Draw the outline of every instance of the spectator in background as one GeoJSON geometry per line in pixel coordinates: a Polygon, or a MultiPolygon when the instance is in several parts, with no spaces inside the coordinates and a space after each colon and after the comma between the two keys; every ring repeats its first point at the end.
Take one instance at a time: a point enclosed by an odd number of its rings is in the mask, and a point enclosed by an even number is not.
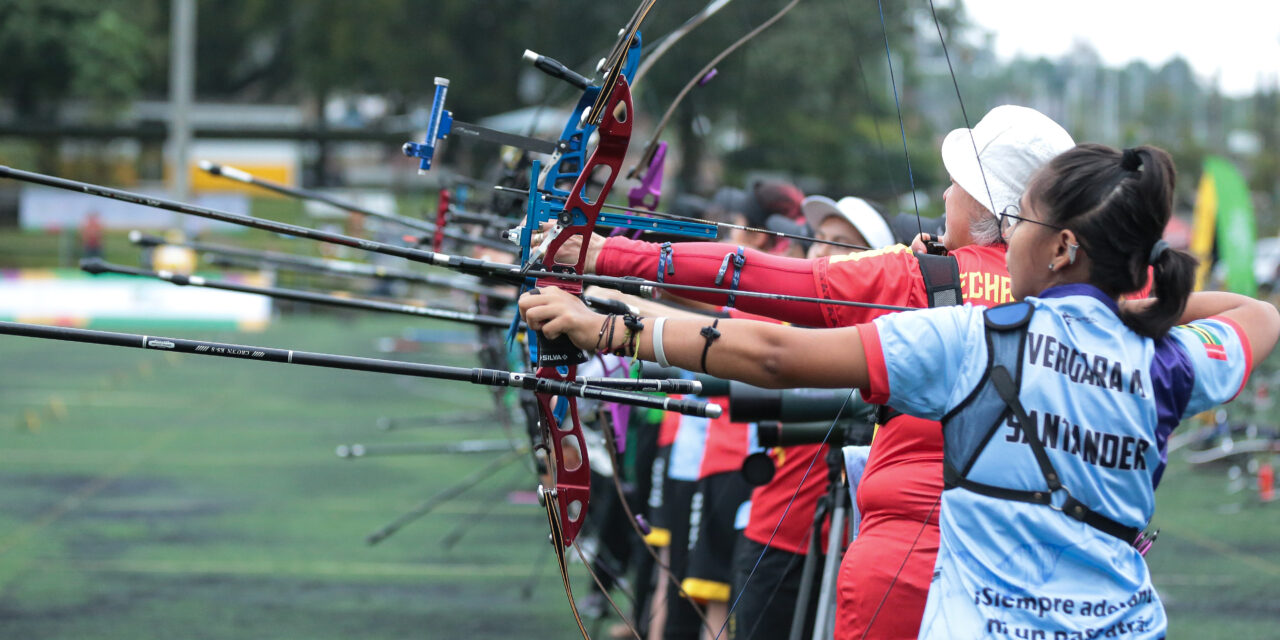
{"type": "Polygon", "coordinates": [[[79,231],[83,258],[102,258],[102,242],[103,230],[99,213],[91,210],[84,218],[79,231]]]}
{"type": "MultiPolygon", "coordinates": [[[[736,225],[760,229],[768,229],[770,216],[779,215],[797,221],[801,219],[800,207],[804,197],[802,192],[795,185],[780,181],[762,181],[754,184],[747,190],[724,186],[713,197],[710,213],[713,219],[722,220],[736,225]]],[[[732,229],[723,241],[749,249],[755,249],[775,254],[783,254],[788,250],[789,240],[763,232],[732,229]]]]}
{"type": "MultiPolygon", "coordinates": [[[[874,249],[880,249],[895,244],[894,235],[883,217],[867,202],[857,197],[847,196],[837,202],[825,196],[810,196],[803,199],[802,210],[815,239],[838,242],[874,249]]],[[[809,247],[807,258],[813,259],[850,253],[859,250],[830,244],[814,243],[809,247]]]]}

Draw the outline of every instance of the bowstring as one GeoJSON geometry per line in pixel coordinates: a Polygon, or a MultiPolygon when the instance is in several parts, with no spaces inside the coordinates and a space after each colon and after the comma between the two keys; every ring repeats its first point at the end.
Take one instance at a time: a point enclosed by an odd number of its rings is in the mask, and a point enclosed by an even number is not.
{"type": "Polygon", "coordinates": [[[891,55],[887,30],[884,16],[882,0],[877,0],[877,4],[880,22],[882,29],[889,74],[900,131],[913,203],[918,226],[918,232],[923,236],[922,223],[920,219],[919,205],[909,153],[901,107],[891,55]]]}
{"type": "Polygon", "coordinates": [[[544,503],[551,531],[551,541],[567,598],[572,614],[584,640],[590,640],[590,636],[586,630],[577,607],[564,556],[564,544],[563,531],[560,524],[557,500],[547,499],[544,503]]]}
{"type": "MultiPolygon", "coordinates": [[[[895,572],[881,599],[865,627],[860,639],[866,638],[908,562],[920,539],[941,502],[943,494],[939,493],[907,550],[899,567],[895,572]]],[[[956,74],[952,65],[937,15],[933,0],[929,0],[930,9],[953,83],[961,110],[964,123],[974,150],[975,157],[994,213],[994,201],[990,191],[972,130],[970,126],[956,74]]],[[[882,4],[877,0],[885,43],[885,51],[888,58],[892,77],[892,62],[889,50],[887,27],[884,20],[882,4]]],[[[902,123],[901,112],[895,81],[893,85],[895,103],[899,110],[899,121],[904,143],[904,153],[906,150],[905,128],[902,123]]],[[[908,175],[912,175],[908,158],[908,175]]],[[[913,198],[914,198],[914,182],[912,182],[913,198]]],[[[919,222],[919,213],[917,205],[917,219],[919,222]]]]}
{"type": "MultiPolygon", "coordinates": [[[[591,569],[588,561],[577,540],[576,539],[572,545],[590,576],[600,590],[602,595],[614,611],[624,623],[636,640],[644,640],[634,626],[616,603],[610,596],[595,571],[591,569]]],[[[617,576],[611,575],[614,580],[614,585],[630,598],[634,608],[635,597],[619,585],[617,576]]]]}
{"type": "Polygon", "coordinates": [[[955,72],[951,62],[948,49],[939,22],[933,0],[929,0],[931,12],[948,67],[969,139],[973,148],[975,160],[977,161],[990,204],[992,213],[996,215],[995,204],[976,143],[969,121],[955,72]]]}
{"type": "MultiPolygon", "coordinates": [[[[689,602],[695,612],[701,620],[702,626],[709,634],[713,631],[702,607],[685,591],[668,564],[662,561],[658,555],[648,543],[636,520],[636,517],[625,497],[619,477],[620,466],[617,457],[616,441],[612,425],[607,417],[607,413],[601,412],[606,448],[610,456],[615,472],[613,477],[615,490],[630,525],[640,538],[643,546],[664,575],[671,586],[675,587],[677,595],[689,602]]],[[[646,624],[656,615],[658,611],[650,609],[646,624]]]]}

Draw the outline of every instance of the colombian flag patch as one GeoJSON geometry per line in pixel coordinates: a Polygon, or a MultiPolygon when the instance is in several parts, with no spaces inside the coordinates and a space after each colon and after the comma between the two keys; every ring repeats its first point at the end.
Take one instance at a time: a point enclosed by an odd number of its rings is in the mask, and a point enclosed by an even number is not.
{"type": "Polygon", "coordinates": [[[1192,332],[1202,343],[1205,349],[1206,354],[1209,358],[1222,361],[1227,361],[1228,357],[1225,348],[1220,340],[1207,330],[1202,327],[1194,325],[1184,325],[1182,326],[1192,332]]]}

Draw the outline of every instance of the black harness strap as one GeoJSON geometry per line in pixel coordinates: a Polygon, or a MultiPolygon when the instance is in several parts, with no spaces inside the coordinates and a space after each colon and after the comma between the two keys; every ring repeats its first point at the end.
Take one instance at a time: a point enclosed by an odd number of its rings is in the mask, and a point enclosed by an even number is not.
{"type": "Polygon", "coordinates": [[[928,253],[915,253],[923,278],[927,296],[929,308],[957,305],[964,303],[961,293],[958,262],[953,256],[926,254],[928,253]]]}
{"type": "Polygon", "coordinates": [[[1060,508],[1065,514],[1103,532],[1118,538],[1128,544],[1134,543],[1141,532],[1140,528],[1126,526],[1098,513],[1072,496],[1062,485],[1059,476],[1049,458],[1035,426],[1020,402],[1017,389],[1007,370],[1001,365],[992,370],[991,380],[1000,396],[1015,414],[1049,488],[1049,492],[1012,492],[1024,494],[1025,501],[1041,503],[1052,506],[1052,493],[1063,490],[1067,496],[1060,508]]]}
{"type": "MultiPolygon", "coordinates": [[[[1019,428],[1027,440],[1047,487],[1045,491],[1017,490],[971,481],[948,461],[944,462],[944,485],[948,488],[959,487],[989,497],[1048,506],[1128,544],[1134,544],[1142,530],[1124,525],[1096,512],[1073,496],[1062,484],[1060,475],[1052,464],[1033,420],[1022,405],[1018,396],[1019,386],[1004,363],[997,363],[994,355],[989,363],[988,377],[997,394],[1017,420],[1019,428]],[[1060,506],[1053,504],[1054,495],[1061,491],[1065,496],[1060,506]]],[[[1030,316],[1030,306],[1022,317],[1004,322],[995,319],[992,313],[1011,309],[1011,304],[988,310],[986,328],[989,335],[994,332],[1025,332],[1030,316]]],[[[1001,421],[997,419],[991,429],[997,428],[1001,421]]],[[[1017,359],[1021,359],[1021,339],[1017,359]]],[[[976,459],[979,452],[975,450],[971,459],[976,459]]],[[[985,447],[985,440],[979,449],[985,447]]]]}

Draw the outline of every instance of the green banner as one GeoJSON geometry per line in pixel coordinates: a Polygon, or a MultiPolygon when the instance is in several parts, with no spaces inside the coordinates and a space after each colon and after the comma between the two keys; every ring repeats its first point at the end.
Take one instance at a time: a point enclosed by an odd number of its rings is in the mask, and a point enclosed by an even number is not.
{"type": "Polygon", "coordinates": [[[1229,291],[1250,296],[1256,296],[1257,288],[1254,271],[1256,236],[1254,212],[1251,203],[1249,190],[1244,179],[1230,161],[1216,156],[1208,156],[1205,161],[1205,174],[1213,179],[1217,208],[1216,216],[1219,257],[1226,267],[1225,286],[1229,291]]]}

